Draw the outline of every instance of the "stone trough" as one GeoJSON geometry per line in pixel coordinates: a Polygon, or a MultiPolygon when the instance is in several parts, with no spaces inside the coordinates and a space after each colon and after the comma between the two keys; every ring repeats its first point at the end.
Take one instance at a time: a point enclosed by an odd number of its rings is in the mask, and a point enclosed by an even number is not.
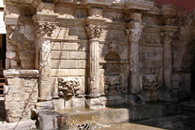
{"type": "Polygon", "coordinates": [[[99,126],[101,126],[113,124],[117,124],[121,123],[130,122],[147,119],[156,118],[173,114],[177,114],[180,112],[180,108],[178,104],[165,103],[161,104],[157,104],[157,103],[153,104],[149,103],[151,104],[140,104],[132,106],[130,105],[119,106],[103,108],[95,109],[70,109],[55,111],[43,111],[39,113],[39,129],[42,130],[65,130],[78,130],[80,125],[85,125],[89,124],[92,129],[98,129],[99,126]]]}

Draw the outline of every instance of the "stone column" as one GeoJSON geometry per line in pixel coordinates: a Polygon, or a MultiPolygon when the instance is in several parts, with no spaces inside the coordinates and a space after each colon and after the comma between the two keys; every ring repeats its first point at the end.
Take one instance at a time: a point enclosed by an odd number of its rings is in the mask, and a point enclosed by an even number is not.
{"type": "Polygon", "coordinates": [[[141,18],[142,17],[141,13],[137,13],[131,12],[130,16],[130,20],[132,20],[127,24],[127,28],[129,28],[126,30],[128,38],[128,39],[130,46],[130,92],[131,94],[135,94],[141,91],[140,85],[139,82],[140,82],[139,79],[139,41],[142,31],[143,27],[144,29],[144,24],[142,23],[141,18]]]}
{"type": "Polygon", "coordinates": [[[40,71],[39,84],[39,99],[40,101],[44,101],[51,100],[52,98],[52,92],[51,77],[50,73],[51,67],[51,58],[50,54],[51,50],[50,43],[51,36],[53,31],[56,27],[55,28],[55,23],[51,23],[46,21],[45,22],[41,21],[37,21],[38,24],[36,38],[37,39],[36,44],[36,54],[37,52],[36,61],[36,66],[39,70],[40,71]]]}
{"type": "Polygon", "coordinates": [[[37,26],[36,39],[36,68],[39,69],[40,73],[39,82],[39,99],[40,101],[44,101],[51,100],[52,98],[52,87],[50,71],[51,69],[50,44],[50,39],[51,41],[53,31],[56,29],[56,20],[59,14],[55,13],[54,11],[55,5],[52,3],[42,2],[38,2],[36,8],[36,13],[33,17],[34,21],[37,26]]]}
{"type": "Polygon", "coordinates": [[[99,73],[100,75],[99,68],[99,37],[100,37],[103,30],[102,29],[100,26],[92,25],[90,25],[86,27],[86,30],[90,39],[89,56],[89,94],[88,96],[93,98],[94,97],[98,97],[100,96],[99,89],[99,73]]]}
{"type": "Polygon", "coordinates": [[[42,101],[46,100],[50,100],[52,98],[51,95],[52,88],[51,85],[51,74],[50,76],[51,65],[50,48],[50,40],[49,40],[42,39],[38,40],[38,43],[40,47],[40,51],[39,56],[40,54],[39,59],[40,57],[39,66],[40,75],[39,82],[39,100],[43,100],[42,101]]]}
{"type": "Polygon", "coordinates": [[[176,23],[176,19],[175,19],[177,12],[175,8],[171,5],[165,5],[161,7],[161,12],[163,16],[162,19],[162,23],[163,21],[164,26],[162,26],[162,30],[161,35],[162,35],[163,51],[163,75],[164,87],[168,90],[172,90],[172,59],[171,44],[173,40],[174,36],[174,34],[177,30],[176,23]]]}
{"type": "Polygon", "coordinates": [[[165,26],[164,30],[165,28],[165,32],[162,33],[163,39],[163,59],[164,75],[164,87],[169,90],[173,89],[172,88],[172,56],[171,47],[171,43],[173,39],[174,34],[174,30],[168,30],[170,29],[168,26],[167,30],[168,29],[167,31],[165,26]]]}

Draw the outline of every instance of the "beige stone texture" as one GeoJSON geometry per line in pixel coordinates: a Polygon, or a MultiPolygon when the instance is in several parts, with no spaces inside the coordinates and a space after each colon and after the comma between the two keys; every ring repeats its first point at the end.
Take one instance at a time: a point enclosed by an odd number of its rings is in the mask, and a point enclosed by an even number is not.
{"type": "Polygon", "coordinates": [[[38,100],[38,80],[35,76],[33,71],[29,71],[25,72],[28,75],[33,77],[29,78],[19,78],[20,76],[24,76],[23,72],[15,70],[16,71],[14,72],[18,74],[11,73],[13,74],[9,74],[9,71],[5,72],[6,77],[7,75],[7,84],[9,85],[6,85],[4,93],[5,93],[5,106],[7,114],[7,121],[10,122],[14,122],[22,120],[30,120],[31,118],[31,111],[35,106],[38,100]],[[32,76],[31,73],[32,72],[32,76]]]}
{"type": "Polygon", "coordinates": [[[4,74],[7,79],[5,102],[7,112],[7,120],[13,122],[19,120],[20,116],[24,116],[25,120],[30,118],[30,110],[36,104],[37,111],[46,110],[57,110],[65,108],[76,108],[85,107],[85,102],[89,108],[103,108],[106,104],[113,105],[118,105],[128,103],[142,103],[145,101],[154,101],[162,99],[168,101],[172,101],[177,97],[184,97],[191,92],[191,83],[194,79],[190,74],[195,72],[194,62],[194,38],[195,34],[194,29],[194,12],[187,12],[183,10],[177,9],[170,5],[157,5],[151,0],[37,0],[3,0],[6,6],[5,11],[5,22],[7,31],[6,62],[6,70],[4,74]],[[74,79],[71,83],[62,81],[70,77],[74,79]],[[36,92],[31,95],[33,85],[36,92]],[[66,92],[72,93],[69,98],[65,92],[66,92]],[[29,104],[24,105],[30,96],[29,104]],[[24,110],[24,115],[20,115],[22,110],[24,110]],[[78,77],[80,82],[75,82],[78,77]],[[136,101],[137,97],[141,101],[136,101]],[[79,89],[80,94],[77,93],[79,89]],[[36,68],[37,70],[31,71],[36,68]]]}

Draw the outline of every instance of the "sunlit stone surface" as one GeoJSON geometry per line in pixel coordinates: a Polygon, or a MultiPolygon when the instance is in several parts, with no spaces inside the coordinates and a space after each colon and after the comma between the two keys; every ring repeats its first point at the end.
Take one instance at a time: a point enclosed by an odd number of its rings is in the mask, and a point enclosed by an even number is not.
{"type": "MultiPolygon", "coordinates": [[[[191,92],[191,73],[195,68],[193,62],[195,29],[194,28],[194,20],[195,16],[194,11],[190,13],[174,7],[170,5],[158,5],[152,0],[4,0],[5,7],[5,21],[7,32],[6,65],[6,69],[4,73],[7,80],[7,84],[5,88],[5,106],[7,113],[7,122],[14,122],[34,118],[38,118],[43,111],[78,109],[103,109],[107,107],[126,105],[136,106],[137,105],[145,105],[143,108],[147,107],[147,101],[168,101],[173,102],[177,101],[191,92]]],[[[41,116],[40,121],[45,122],[53,120],[58,121],[54,116],[47,118],[41,116]]],[[[145,116],[153,118],[152,112],[145,116]]],[[[41,126],[40,129],[44,129],[49,128],[49,126],[41,126]]],[[[160,111],[162,108],[158,106],[155,108],[160,111]]],[[[159,111],[160,116],[164,115],[159,111]]],[[[67,119],[60,119],[61,122],[67,119]]]]}

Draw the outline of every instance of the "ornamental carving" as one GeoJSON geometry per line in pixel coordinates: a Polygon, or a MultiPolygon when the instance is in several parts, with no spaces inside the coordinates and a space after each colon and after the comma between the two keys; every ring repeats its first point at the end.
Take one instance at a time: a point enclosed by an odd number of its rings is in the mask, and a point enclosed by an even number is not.
{"type": "Polygon", "coordinates": [[[142,30],[140,29],[126,29],[126,33],[128,37],[128,40],[131,41],[138,42],[141,36],[142,32],[142,30]]]}
{"type": "Polygon", "coordinates": [[[78,96],[80,93],[80,84],[81,84],[79,79],[74,77],[59,77],[58,80],[59,91],[59,95],[60,97],[71,96],[78,96]]]}
{"type": "Polygon", "coordinates": [[[103,10],[98,8],[93,8],[89,10],[89,15],[94,18],[101,18],[103,13],[103,10]]]}
{"type": "Polygon", "coordinates": [[[43,23],[40,23],[38,27],[39,33],[44,34],[46,34],[51,35],[54,29],[56,29],[55,25],[51,24],[47,22],[43,23]]]}
{"type": "Polygon", "coordinates": [[[175,32],[162,32],[161,35],[164,42],[164,44],[169,44],[173,41],[174,33],[175,32]]]}
{"type": "Polygon", "coordinates": [[[103,32],[103,28],[99,26],[91,25],[90,25],[86,27],[86,30],[88,35],[90,39],[93,39],[100,38],[100,37],[103,32]]]}
{"type": "Polygon", "coordinates": [[[105,82],[104,81],[105,89],[105,94],[110,95],[118,95],[122,93],[127,93],[127,88],[123,87],[121,87],[122,79],[121,81],[121,76],[117,75],[114,75],[110,76],[105,76],[104,80],[105,82]]]}
{"type": "Polygon", "coordinates": [[[113,41],[108,43],[108,48],[110,52],[113,52],[117,50],[115,49],[119,46],[118,45],[116,41],[113,41]]]}
{"type": "Polygon", "coordinates": [[[50,66],[50,62],[48,62],[48,59],[51,57],[49,57],[51,49],[50,48],[50,42],[51,41],[47,40],[43,42],[42,45],[41,49],[40,62],[40,66],[43,67],[50,66]]]}
{"type": "Polygon", "coordinates": [[[158,88],[159,86],[158,76],[155,74],[148,74],[150,75],[146,75],[142,76],[143,84],[143,89],[146,90],[154,90],[158,88]]]}

